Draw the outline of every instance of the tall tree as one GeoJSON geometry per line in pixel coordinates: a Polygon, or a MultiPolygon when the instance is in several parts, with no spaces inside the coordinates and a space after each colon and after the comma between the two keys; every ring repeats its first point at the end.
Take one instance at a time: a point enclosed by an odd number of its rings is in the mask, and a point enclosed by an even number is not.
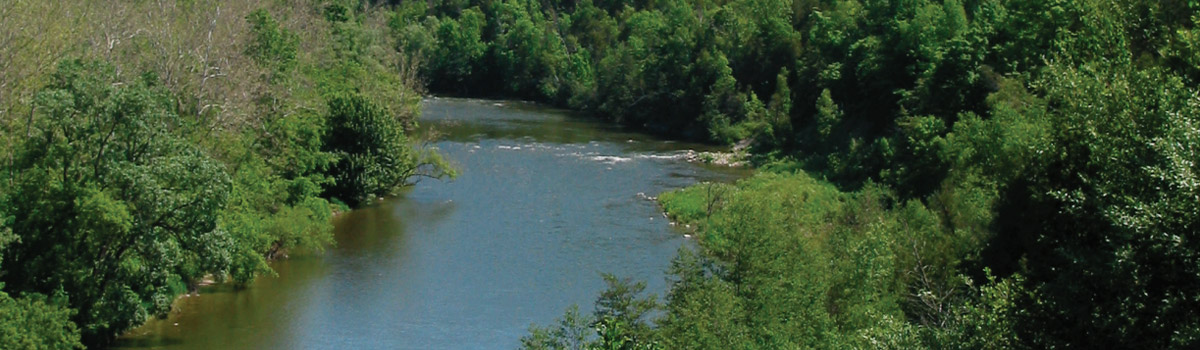
{"type": "Polygon", "coordinates": [[[100,344],[152,316],[165,313],[184,285],[209,273],[222,273],[230,262],[227,250],[232,243],[228,234],[217,226],[217,211],[224,206],[229,189],[229,178],[223,166],[180,137],[181,119],[174,113],[169,95],[156,85],[156,77],[148,75],[132,81],[121,81],[110,66],[98,62],[66,61],[60,65],[50,84],[38,94],[34,118],[29,128],[30,137],[19,150],[17,184],[5,203],[13,217],[12,230],[19,238],[3,256],[6,273],[2,277],[10,290],[54,295],[65,294],[78,312],[73,319],[79,324],[86,343],[100,344]]]}

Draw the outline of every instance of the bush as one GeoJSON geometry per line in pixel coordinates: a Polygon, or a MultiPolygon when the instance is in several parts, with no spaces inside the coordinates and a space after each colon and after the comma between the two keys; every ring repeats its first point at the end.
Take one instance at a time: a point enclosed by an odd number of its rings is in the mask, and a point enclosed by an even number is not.
{"type": "Polygon", "coordinates": [[[20,298],[14,298],[0,291],[0,349],[53,350],[82,349],[78,327],[70,320],[74,312],[66,307],[49,302],[44,297],[35,294],[20,298]]]}
{"type": "Polygon", "coordinates": [[[376,196],[390,195],[416,173],[418,159],[411,148],[405,135],[401,123],[384,109],[360,94],[351,93],[334,96],[328,100],[329,113],[327,117],[328,129],[324,137],[324,150],[338,156],[338,161],[330,168],[334,183],[326,187],[326,194],[343,200],[355,206],[365,202],[376,196]]]}

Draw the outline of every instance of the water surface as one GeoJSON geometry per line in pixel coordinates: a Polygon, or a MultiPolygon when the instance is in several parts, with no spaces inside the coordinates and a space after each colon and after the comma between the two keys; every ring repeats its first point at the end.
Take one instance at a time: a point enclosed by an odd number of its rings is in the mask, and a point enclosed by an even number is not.
{"type": "Polygon", "coordinates": [[[120,339],[118,349],[515,349],[531,323],[548,324],[574,303],[589,313],[596,296],[603,288],[602,271],[646,281],[650,291],[660,294],[666,289],[664,272],[678,248],[688,243],[662,218],[660,209],[648,197],[700,181],[728,181],[744,175],[744,171],[689,164],[681,158],[686,150],[704,146],[662,140],[563,112],[523,103],[439,98],[425,102],[421,125],[442,135],[434,145],[458,168],[460,175],[455,181],[422,181],[400,196],[335,218],[336,246],[319,255],[298,255],[272,264],[279,276],[261,278],[242,291],[223,284],[201,288],[200,295],[181,299],[168,319],[153,321],[120,339]]]}

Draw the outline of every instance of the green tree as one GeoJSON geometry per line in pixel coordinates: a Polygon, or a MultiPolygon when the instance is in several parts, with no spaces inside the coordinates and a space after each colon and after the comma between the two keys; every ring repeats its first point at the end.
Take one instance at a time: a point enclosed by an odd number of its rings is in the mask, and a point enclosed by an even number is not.
{"type": "Polygon", "coordinates": [[[280,25],[265,9],[259,9],[249,14],[246,19],[251,26],[253,40],[245,49],[247,54],[261,65],[272,68],[272,73],[285,73],[295,65],[299,41],[298,36],[280,25]]]}
{"type": "MultiPolygon", "coordinates": [[[[446,86],[431,74],[433,91],[461,92],[462,81],[476,80],[477,95],[521,97],[577,108],[641,129],[723,143],[752,139],[766,175],[739,183],[722,195],[704,197],[696,190],[661,197],[675,217],[698,225],[701,251],[676,271],[663,316],[648,334],[670,348],[915,347],[1051,348],[1074,347],[1194,348],[1200,323],[1185,310],[1195,309],[1195,223],[1194,135],[1198,9],[1194,1],[870,0],[792,1],[758,0],[707,1],[491,2],[457,0],[429,5],[439,20],[461,21],[458,10],[478,4],[484,25],[471,45],[438,53],[449,60],[485,54],[446,86]]],[[[608,345],[623,343],[631,323],[600,317],[601,336],[608,345]]]]}
{"type": "Polygon", "coordinates": [[[566,350],[570,349],[609,350],[659,349],[658,344],[650,340],[650,329],[646,317],[648,313],[657,307],[654,296],[642,297],[638,295],[645,290],[645,284],[605,274],[603,278],[608,286],[597,299],[594,315],[580,315],[578,305],[568,308],[563,317],[557,320],[554,327],[543,327],[531,325],[530,334],[521,338],[522,349],[545,349],[566,350]]]}
{"type": "Polygon", "coordinates": [[[782,148],[789,139],[793,137],[793,131],[791,118],[792,104],[791,90],[789,86],[788,79],[790,73],[787,68],[782,68],[778,74],[775,81],[776,90],[771,96],[770,101],[767,107],[768,111],[768,119],[766,122],[770,127],[768,135],[770,139],[765,141],[773,148],[782,148]]]}
{"type": "Polygon", "coordinates": [[[416,173],[418,158],[412,149],[399,121],[386,110],[359,94],[337,95],[329,99],[328,129],[324,137],[324,150],[337,156],[338,160],[331,168],[333,183],[326,188],[327,194],[353,205],[364,203],[373,197],[391,194],[416,173]]]}
{"type": "Polygon", "coordinates": [[[819,98],[816,103],[816,124],[817,132],[822,140],[829,140],[834,131],[836,126],[842,121],[843,114],[839,107],[833,100],[829,89],[824,89],[821,93],[819,98]]]}
{"type": "MultiPolygon", "coordinates": [[[[1123,65],[1070,67],[1052,64],[1043,84],[1049,104],[1056,107],[1050,117],[1056,125],[1048,163],[1020,205],[1039,209],[1008,229],[1029,231],[1036,235],[1025,247],[1028,271],[1025,275],[1038,296],[1024,300],[1022,306],[1031,313],[1023,336],[1039,346],[1108,346],[1154,348],[1189,348],[1200,342],[1200,321],[1192,310],[1197,309],[1195,292],[1200,284],[1195,229],[1198,210],[1197,163],[1188,160],[1200,156],[1200,134],[1194,126],[1200,113],[1195,102],[1196,90],[1185,85],[1181,79],[1158,70],[1142,70],[1123,65]]],[[[999,221],[1017,213],[1002,212],[999,221]]]]}
{"type": "Polygon", "coordinates": [[[79,329],[71,320],[73,311],[61,305],[49,302],[45,298],[35,294],[20,298],[14,298],[0,290],[0,348],[9,349],[51,350],[82,349],[83,347],[79,340],[79,329]]]}
{"type": "Polygon", "coordinates": [[[480,62],[487,48],[487,44],[483,42],[481,37],[484,24],[484,15],[477,9],[472,8],[464,11],[458,19],[444,19],[437,25],[436,36],[439,44],[432,54],[431,62],[432,66],[433,86],[439,89],[461,93],[473,91],[474,85],[478,80],[473,79],[475,74],[481,71],[480,62]]]}
{"type": "Polygon", "coordinates": [[[171,97],[156,85],[156,78],[149,75],[133,81],[118,81],[111,67],[97,62],[64,61],[48,86],[37,95],[36,115],[30,127],[32,136],[20,146],[17,184],[5,203],[14,219],[10,227],[20,239],[4,254],[5,279],[11,291],[51,294],[64,293],[77,313],[74,317],[87,344],[100,344],[154,315],[164,314],[184,285],[210,273],[223,274],[229,263],[228,247],[233,243],[228,233],[217,225],[217,213],[226,203],[230,181],[223,166],[179,136],[183,124],[171,108],[171,97]]]}
{"type": "Polygon", "coordinates": [[[645,340],[649,339],[650,326],[647,314],[656,309],[658,304],[654,295],[644,297],[638,296],[645,291],[646,284],[642,282],[634,282],[628,279],[622,279],[610,274],[602,274],[607,287],[596,300],[595,311],[595,318],[600,321],[606,321],[613,325],[619,323],[623,334],[633,339],[645,340]]]}
{"type": "Polygon", "coordinates": [[[542,327],[535,325],[531,325],[529,334],[521,338],[521,348],[529,350],[555,350],[578,349],[587,349],[594,341],[589,328],[596,321],[588,315],[581,315],[578,306],[574,305],[566,310],[563,317],[558,319],[555,327],[542,327]]]}

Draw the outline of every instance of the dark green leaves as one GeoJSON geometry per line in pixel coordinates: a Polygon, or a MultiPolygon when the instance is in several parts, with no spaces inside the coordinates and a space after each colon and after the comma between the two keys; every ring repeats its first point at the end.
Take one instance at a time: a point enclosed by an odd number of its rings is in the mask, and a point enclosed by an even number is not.
{"type": "Polygon", "coordinates": [[[21,242],[10,246],[4,262],[8,286],[14,290],[47,294],[66,291],[85,339],[90,343],[105,340],[141,322],[148,316],[164,313],[183,282],[194,281],[209,273],[221,273],[228,267],[231,237],[217,226],[216,213],[225,206],[230,184],[224,167],[178,136],[179,119],[169,105],[169,96],[150,81],[118,81],[106,65],[92,62],[66,61],[61,65],[53,83],[38,95],[37,114],[32,126],[33,137],[21,147],[18,184],[6,202],[14,218],[11,226],[21,242]]]}
{"type": "Polygon", "coordinates": [[[324,149],[340,158],[330,170],[335,183],[326,189],[330,196],[342,199],[353,205],[364,202],[374,197],[390,194],[416,172],[417,160],[398,120],[381,107],[358,94],[338,95],[329,100],[328,130],[324,138],[324,149]]]}
{"type": "Polygon", "coordinates": [[[439,44],[433,52],[430,63],[435,86],[440,86],[449,91],[464,92],[473,91],[475,87],[470,85],[476,83],[473,74],[480,74],[479,62],[482,58],[487,47],[481,38],[485,17],[476,9],[467,9],[458,20],[448,19],[442,20],[436,29],[435,34],[439,44]]]}

